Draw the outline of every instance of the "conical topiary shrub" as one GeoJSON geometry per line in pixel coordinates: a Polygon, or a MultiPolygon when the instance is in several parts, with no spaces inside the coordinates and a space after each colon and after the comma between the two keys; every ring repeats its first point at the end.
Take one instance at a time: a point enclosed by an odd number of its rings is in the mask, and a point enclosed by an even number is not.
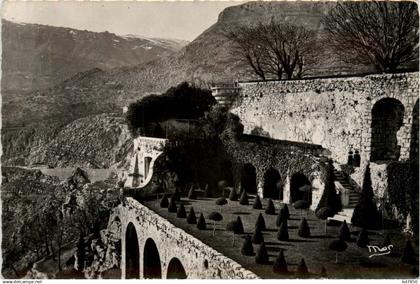
{"type": "Polygon", "coordinates": [[[277,234],[277,239],[281,241],[287,241],[289,240],[288,227],[287,220],[284,220],[280,225],[277,234]]]}
{"type": "Polygon", "coordinates": [[[351,238],[351,236],[349,228],[348,228],[346,220],[344,220],[344,221],[340,227],[339,230],[339,239],[340,239],[344,241],[349,241],[351,238]]]}
{"type": "Polygon", "coordinates": [[[239,201],[239,204],[244,205],[249,205],[249,202],[247,194],[245,190],[243,190],[239,201]]]}
{"type": "Polygon", "coordinates": [[[308,269],[305,262],[303,258],[302,258],[297,268],[296,275],[297,278],[307,278],[309,275],[308,269]]]}
{"type": "Polygon", "coordinates": [[[323,265],[321,269],[320,276],[322,278],[327,278],[327,272],[324,266],[323,265]]]}
{"type": "Polygon", "coordinates": [[[236,201],[238,200],[238,196],[236,192],[235,188],[232,188],[229,195],[229,200],[232,201],[236,201]]]}
{"type": "Polygon", "coordinates": [[[274,263],[273,268],[273,272],[279,274],[284,274],[288,273],[288,269],[286,260],[285,259],[283,250],[280,250],[280,252],[274,263]]]}
{"type": "Polygon", "coordinates": [[[280,226],[280,224],[284,221],[288,219],[288,215],[289,215],[284,207],[280,209],[278,214],[277,217],[276,222],[276,226],[280,226]]]}
{"type": "Polygon", "coordinates": [[[162,197],[161,201],[160,202],[160,207],[163,208],[167,208],[169,205],[169,201],[167,195],[168,194],[164,194],[162,197]]]}
{"type": "Polygon", "coordinates": [[[255,228],[259,227],[261,231],[266,230],[266,226],[265,221],[261,213],[260,213],[257,219],[255,226],[255,228]]]}
{"type": "Polygon", "coordinates": [[[305,238],[309,238],[310,236],[310,229],[307,222],[306,218],[303,218],[301,222],[300,223],[298,233],[299,236],[305,238]]]}
{"type": "Polygon", "coordinates": [[[362,229],[359,234],[356,242],[357,246],[364,248],[369,244],[368,232],[364,229],[362,229]]]}
{"type": "Polygon", "coordinates": [[[241,216],[238,216],[236,221],[238,224],[238,234],[242,234],[244,233],[244,229],[242,221],[240,217],[241,216]]]}
{"type": "Polygon", "coordinates": [[[179,191],[177,187],[176,186],[174,193],[173,192],[172,197],[174,200],[175,201],[179,202],[181,197],[179,191]]]}
{"type": "Polygon", "coordinates": [[[386,234],[382,243],[382,246],[380,247],[387,247],[392,244],[391,241],[389,232],[388,234],[386,234]]]}
{"type": "Polygon", "coordinates": [[[416,255],[414,251],[413,247],[410,241],[407,240],[404,248],[403,253],[401,257],[401,262],[413,265],[416,264],[416,255]]]}
{"type": "Polygon", "coordinates": [[[256,228],[253,234],[252,238],[252,242],[256,244],[261,244],[264,240],[263,234],[262,233],[260,229],[258,228],[256,228]]]}
{"type": "Polygon", "coordinates": [[[268,264],[269,262],[269,258],[267,250],[264,242],[263,241],[258,250],[255,258],[255,262],[259,264],[268,264]]]}
{"type": "Polygon", "coordinates": [[[272,199],[269,199],[268,202],[267,207],[265,211],[266,214],[269,215],[275,215],[275,207],[273,202],[272,199]]]}
{"type": "Polygon", "coordinates": [[[290,216],[290,214],[287,204],[283,204],[282,208],[283,208],[287,218],[288,220],[290,216]]]}
{"type": "Polygon", "coordinates": [[[197,223],[197,228],[200,230],[206,230],[206,222],[203,214],[201,212],[197,223]]]}
{"type": "Polygon", "coordinates": [[[255,255],[252,243],[251,238],[248,234],[245,238],[243,245],[241,249],[241,254],[244,255],[249,256],[253,256],[255,255]]]}
{"type": "Polygon", "coordinates": [[[193,186],[192,185],[188,193],[188,199],[195,200],[193,199],[197,199],[197,196],[195,190],[193,186]]]}
{"type": "Polygon", "coordinates": [[[197,221],[194,209],[192,208],[194,207],[191,207],[187,217],[187,220],[188,224],[197,224],[197,221]]]}
{"type": "Polygon", "coordinates": [[[173,195],[170,199],[170,200],[168,208],[168,212],[175,213],[177,212],[177,208],[174,196],[173,195]]]}
{"type": "Polygon", "coordinates": [[[185,208],[182,202],[181,202],[180,206],[177,211],[177,218],[186,218],[187,216],[185,208]]]}
{"type": "Polygon", "coordinates": [[[262,209],[262,204],[259,196],[257,194],[256,196],[253,203],[253,209],[262,209]]]}

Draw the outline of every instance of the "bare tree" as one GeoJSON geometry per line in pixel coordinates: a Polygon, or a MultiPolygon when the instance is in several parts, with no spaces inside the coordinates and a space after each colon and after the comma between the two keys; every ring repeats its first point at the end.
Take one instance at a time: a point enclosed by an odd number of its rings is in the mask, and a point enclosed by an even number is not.
{"type": "Polygon", "coordinates": [[[338,3],[326,16],[323,20],[324,25],[333,48],[341,55],[344,56],[343,61],[350,63],[357,63],[365,65],[372,65],[380,72],[393,72],[399,67],[418,58],[418,20],[417,5],[413,2],[367,1],[355,1],[357,2],[338,3]]]}
{"type": "Polygon", "coordinates": [[[306,29],[306,28],[288,23],[277,23],[273,21],[269,23],[259,23],[258,25],[250,27],[243,26],[234,30],[230,29],[225,31],[225,35],[233,42],[233,48],[232,52],[242,61],[249,64],[257,75],[264,80],[271,78],[275,78],[280,80],[284,77],[287,79],[298,78],[302,77],[306,68],[312,63],[315,62],[320,49],[317,46],[317,40],[315,32],[306,29]]]}

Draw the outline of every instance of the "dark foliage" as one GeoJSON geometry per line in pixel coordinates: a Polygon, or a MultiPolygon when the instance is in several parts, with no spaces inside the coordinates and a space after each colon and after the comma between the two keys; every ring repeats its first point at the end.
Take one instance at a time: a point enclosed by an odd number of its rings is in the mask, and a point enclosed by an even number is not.
{"type": "Polygon", "coordinates": [[[273,202],[272,199],[269,199],[268,202],[267,207],[265,211],[266,214],[269,215],[273,215],[277,214],[275,212],[275,207],[273,202]]]}
{"type": "Polygon", "coordinates": [[[283,250],[280,250],[279,254],[275,261],[273,265],[273,272],[279,274],[284,274],[288,273],[288,269],[286,260],[285,259],[283,250]]]}
{"type": "Polygon", "coordinates": [[[284,211],[286,215],[287,219],[289,219],[290,215],[290,214],[287,204],[283,204],[282,208],[284,208],[284,211]]]}
{"type": "Polygon", "coordinates": [[[180,206],[177,211],[177,218],[186,218],[187,216],[185,208],[183,203],[181,202],[180,206]]]}
{"type": "Polygon", "coordinates": [[[238,200],[238,196],[236,192],[235,188],[232,188],[229,195],[229,200],[232,201],[236,201],[238,200]]]}
{"type": "Polygon", "coordinates": [[[321,269],[320,276],[322,278],[327,278],[327,272],[324,266],[323,265],[321,269]]]}
{"type": "Polygon", "coordinates": [[[254,232],[252,236],[252,242],[256,244],[262,244],[260,243],[264,242],[264,238],[262,233],[260,229],[258,228],[257,227],[254,231],[254,232]]]}
{"type": "Polygon", "coordinates": [[[161,199],[160,203],[160,207],[163,208],[167,208],[169,205],[169,201],[167,195],[168,194],[164,194],[161,199]]]}
{"type": "Polygon", "coordinates": [[[181,198],[181,197],[178,187],[176,187],[174,193],[172,194],[172,198],[177,202],[179,202],[181,198]]]}
{"type": "Polygon", "coordinates": [[[296,275],[297,278],[307,278],[309,275],[308,269],[305,262],[303,258],[302,258],[297,268],[296,275]]]}
{"type": "Polygon", "coordinates": [[[334,181],[335,180],[334,169],[332,162],[333,161],[329,161],[328,163],[327,170],[325,177],[325,185],[323,193],[315,211],[317,211],[321,208],[324,207],[330,208],[331,211],[335,214],[340,211],[342,210],[342,206],[340,197],[336,192],[334,181]]]}
{"type": "Polygon", "coordinates": [[[249,256],[253,256],[255,255],[254,250],[252,243],[251,238],[249,235],[245,236],[245,237],[243,245],[241,249],[241,254],[244,255],[249,256]]]}
{"type": "Polygon", "coordinates": [[[268,264],[269,262],[269,258],[267,250],[264,242],[262,242],[258,250],[255,258],[255,262],[259,264],[268,264]]]}
{"type": "Polygon", "coordinates": [[[369,229],[377,229],[379,226],[379,216],[376,205],[374,201],[374,195],[373,191],[369,163],[366,168],[363,181],[362,190],[359,200],[354,210],[353,215],[351,221],[353,225],[364,228],[369,229]]]}
{"type": "Polygon", "coordinates": [[[206,222],[204,217],[202,213],[201,212],[197,223],[197,228],[200,230],[206,230],[206,222]]]}
{"type": "Polygon", "coordinates": [[[365,229],[362,229],[359,234],[356,242],[357,246],[364,248],[369,244],[369,240],[368,233],[365,229]]]}
{"type": "Polygon", "coordinates": [[[191,187],[188,193],[188,199],[189,199],[193,200],[197,198],[197,197],[194,187],[191,187]]]}
{"type": "Polygon", "coordinates": [[[337,240],[333,240],[329,245],[329,249],[339,252],[343,251],[347,249],[347,245],[345,241],[339,239],[337,240]]]}
{"type": "Polygon", "coordinates": [[[287,241],[289,240],[288,227],[287,220],[283,220],[285,221],[282,221],[279,227],[277,234],[277,239],[281,241],[287,241]]]}
{"type": "Polygon", "coordinates": [[[276,226],[280,226],[280,225],[282,222],[287,220],[289,216],[288,212],[286,211],[285,207],[284,207],[280,209],[276,220],[276,226]]]}
{"type": "Polygon", "coordinates": [[[406,241],[405,247],[404,248],[403,253],[401,257],[401,262],[409,264],[414,265],[417,263],[416,259],[416,255],[414,251],[414,249],[410,241],[406,241]]]}
{"type": "Polygon", "coordinates": [[[175,213],[177,212],[177,208],[174,196],[173,195],[170,199],[170,200],[168,208],[168,212],[175,213]]]}
{"type": "Polygon", "coordinates": [[[309,238],[310,236],[310,229],[307,222],[306,218],[303,218],[301,222],[300,223],[298,233],[299,236],[305,238],[309,238]]]}
{"type": "Polygon", "coordinates": [[[350,230],[349,229],[346,220],[344,220],[344,221],[341,225],[339,229],[339,239],[345,241],[349,241],[351,238],[350,230]]]}
{"type": "Polygon", "coordinates": [[[77,267],[79,271],[83,271],[85,262],[85,246],[84,235],[82,231],[81,230],[77,247],[77,267]]]}
{"type": "Polygon", "coordinates": [[[228,202],[225,197],[221,197],[216,200],[216,204],[220,206],[226,205],[228,202]]]}
{"type": "Polygon", "coordinates": [[[256,230],[258,227],[261,231],[266,230],[266,226],[265,221],[261,213],[260,213],[258,217],[257,216],[257,220],[255,226],[256,230]]]}
{"type": "Polygon", "coordinates": [[[188,224],[197,224],[197,221],[194,209],[192,208],[194,207],[191,207],[187,217],[187,220],[188,224]]]}
{"type": "Polygon", "coordinates": [[[244,229],[242,221],[240,217],[241,216],[238,216],[236,221],[238,224],[238,229],[239,233],[237,234],[242,234],[244,233],[244,229]]]}
{"type": "Polygon", "coordinates": [[[262,204],[259,196],[257,194],[255,200],[254,198],[253,209],[262,209],[262,204]]]}
{"type": "Polygon", "coordinates": [[[386,247],[392,244],[391,242],[389,233],[387,233],[384,238],[383,242],[382,243],[382,247],[386,247]]]}
{"type": "Polygon", "coordinates": [[[240,201],[239,199],[239,204],[244,205],[249,205],[248,195],[247,194],[245,190],[243,190],[241,196],[240,201]]]}

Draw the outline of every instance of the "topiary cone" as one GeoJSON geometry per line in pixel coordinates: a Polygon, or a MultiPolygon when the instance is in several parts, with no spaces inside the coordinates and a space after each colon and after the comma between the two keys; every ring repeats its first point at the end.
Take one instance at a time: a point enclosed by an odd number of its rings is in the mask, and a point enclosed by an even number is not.
{"type": "Polygon", "coordinates": [[[285,215],[287,218],[288,220],[290,216],[290,214],[287,204],[283,204],[283,210],[284,208],[285,215]]]}
{"type": "Polygon", "coordinates": [[[269,262],[269,258],[267,250],[263,241],[258,250],[255,258],[255,262],[259,264],[268,264],[269,262]]]}
{"type": "Polygon", "coordinates": [[[416,255],[414,251],[413,247],[410,241],[407,240],[405,245],[403,253],[401,257],[401,262],[414,265],[415,263],[416,265],[416,255]]]}
{"type": "Polygon", "coordinates": [[[255,226],[256,229],[258,226],[261,231],[266,230],[266,226],[265,221],[261,213],[260,213],[257,219],[255,226]]]}
{"type": "Polygon", "coordinates": [[[298,235],[301,237],[305,238],[309,238],[310,236],[310,229],[307,222],[306,218],[303,218],[299,226],[298,235]]]}
{"type": "Polygon", "coordinates": [[[392,244],[390,239],[390,235],[391,234],[387,233],[384,238],[383,242],[382,243],[382,247],[386,247],[392,244]]]}
{"type": "Polygon", "coordinates": [[[197,228],[200,230],[206,230],[206,224],[204,216],[201,212],[197,223],[197,228]]]}
{"type": "Polygon", "coordinates": [[[320,276],[322,278],[327,278],[327,272],[324,266],[322,266],[320,276]]]}
{"type": "Polygon", "coordinates": [[[160,207],[163,208],[167,208],[169,205],[169,201],[167,195],[168,194],[164,194],[162,197],[161,201],[160,202],[160,207]]]}
{"type": "Polygon", "coordinates": [[[238,234],[242,234],[244,233],[244,229],[242,221],[240,217],[241,216],[238,216],[236,221],[238,225],[238,234]]]}
{"type": "Polygon", "coordinates": [[[339,230],[339,239],[343,240],[344,241],[349,241],[351,238],[350,230],[349,229],[346,220],[344,220],[344,221],[340,227],[339,230]]]}
{"type": "Polygon", "coordinates": [[[239,201],[239,204],[244,205],[249,205],[249,202],[247,194],[245,190],[243,190],[239,201]]]}
{"type": "Polygon", "coordinates": [[[188,199],[189,199],[193,200],[197,198],[194,187],[192,186],[189,191],[188,194],[188,199]]]}
{"type": "Polygon", "coordinates": [[[187,216],[185,208],[182,202],[181,202],[180,206],[177,211],[177,218],[186,218],[187,216]]]}
{"type": "Polygon", "coordinates": [[[245,235],[245,239],[241,249],[241,254],[244,255],[249,256],[253,256],[255,255],[252,243],[251,238],[248,234],[246,237],[245,235]]]}
{"type": "Polygon", "coordinates": [[[275,207],[273,202],[272,199],[269,199],[268,202],[267,207],[265,211],[266,214],[269,215],[275,215],[275,207]]]}
{"type": "Polygon", "coordinates": [[[253,209],[262,209],[262,204],[259,196],[257,194],[256,196],[253,203],[253,209]]]}
{"type": "Polygon", "coordinates": [[[168,212],[175,213],[177,212],[177,208],[176,203],[173,195],[170,199],[170,200],[168,208],[168,212]]]}
{"type": "Polygon", "coordinates": [[[197,224],[197,221],[194,209],[192,208],[194,207],[191,207],[187,217],[187,220],[188,224],[197,224]]]}
{"type": "Polygon", "coordinates": [[[288,219],[287,215],[288,215],[286,211],[283,206],[283,208],[280,209],[278,214],[277,217],[276,222],[276,226],[280,226],[280,225],[282,222],[287,220],[288,219]]]}
{"type": "Polygon", "coordinates": [[[283,250],[281,250],[273,265],[273,272],[279,274],[283,274],[288,273],[288,269],[286,260],[285,259],[283,250]]]}
{"type": "Polygon", "coordinates": [[[277,239],[281,241],[287,241],[289,240],[288,227],[287,220],[284,220],[280,225],[277,235],[277,239]]]}
{"type": "Polygon", "coordinates": [[[300,263],[299,264],[297,268],[296,275],[297,278],[307,278],[309,273],[308,274],[308,269],[304,260],[304,258],[302,258],[300,263]]]}
{"type": "Polygon", "coordinates": [[[232,201],[236,201],[238,200],[238,196],[236,192],[235,188],[232,188],[229,195],[229,200],[232,201]]]}
{"type": "Polygon", "coordinates": [[[356,242],[357,246],[364,248],[369,244],[369,240],[367,231],[364,229],[362,229],[359,234],[356,242]]]}
{"type": "Polygon", "coordinates": [[[180,202],[180,194],[178,188],[175,188],[175,191],[172,196],[173,199],[178,202],[179,200],[180,202]]]}
{"type": "Polygon", "coordinates": [[[264,238],[262,233],[260,229],[258,228],[256,228],[253,234],[252,238],[252,242],[255,244],[262,244],[260,243],[264,242],[264,238]]]}

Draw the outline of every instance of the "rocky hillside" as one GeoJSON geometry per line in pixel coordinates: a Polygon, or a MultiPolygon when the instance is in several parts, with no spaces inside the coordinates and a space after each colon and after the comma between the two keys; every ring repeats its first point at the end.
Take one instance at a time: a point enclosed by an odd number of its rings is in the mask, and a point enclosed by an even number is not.
{"type": "Polygon", "coordinates": [[[47,26],[46,25],[15,23],[3,19],[2,24],[2,41],[3,57],[2,68],[3,74],[2,91],[7,93],[12,91],[33,90],[49,87],[66,79],[79,72],[95,68],[108,69],[117,67],[137,65],[167,56],[181,49],[187,42],[178,40],[140,38],[135,36],[118,36],[112,33],[106,32],[99,33],[68,28],[47,26]]]}

